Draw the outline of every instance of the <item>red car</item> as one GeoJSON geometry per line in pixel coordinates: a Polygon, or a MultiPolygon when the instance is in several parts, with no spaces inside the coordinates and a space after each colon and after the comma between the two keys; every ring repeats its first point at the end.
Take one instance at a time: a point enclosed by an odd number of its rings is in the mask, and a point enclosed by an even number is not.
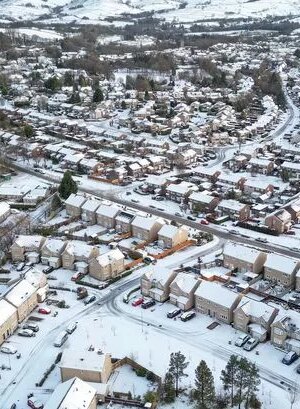
{"type": "Polygon", "coordinates": [[[38,313],[43,314],[45,314],[46,315],[51,313],[51,309],[46,307],[42,308],[40,308],[38,309],[38,313]]]}
{"type": "Polygon", "coordinates": [[[203,219],[201,219],[200,224],[206,225],[210,224],[209,223],[207,220],[203,219]]]}
{"type": "Polygon", "coordinates": [[[136,307],[137,306],[141,305],[143,303],[144,299],[142,297],[140,298],[139,298],[132,302],[132,306],[136,307]]]}

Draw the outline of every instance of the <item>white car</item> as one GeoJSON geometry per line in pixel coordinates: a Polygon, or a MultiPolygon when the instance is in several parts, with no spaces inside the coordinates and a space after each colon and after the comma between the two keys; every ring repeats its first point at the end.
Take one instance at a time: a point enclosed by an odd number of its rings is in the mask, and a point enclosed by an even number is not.
{"type": "Polygon", "coordinates": [[[0,349],[0,352],[8,354],[15,354],[17,351],[17,349],[11,345],[2,345],[0,349]]]}
{"type": "Polygon", "coordinates": [[[250,336],[246,334],[242,334],[244,335],[241,335],[237,338],[235,342],[235,346],[242,347],[250,338],[250,336]]]}
{"type": "Polygon", "coordinates": [[[243,348],[244,350],[249,351],[253,350],[258,344],[259,342],[260,341],[254,338],[250,338],[244,345],[243,348]]]}
{"type": "Polygon", "coordinates": [[[34,331],[30,329],[20,329],[18,333],[19,336],[30,337],[34,337],[35,335],[34,331]]]}

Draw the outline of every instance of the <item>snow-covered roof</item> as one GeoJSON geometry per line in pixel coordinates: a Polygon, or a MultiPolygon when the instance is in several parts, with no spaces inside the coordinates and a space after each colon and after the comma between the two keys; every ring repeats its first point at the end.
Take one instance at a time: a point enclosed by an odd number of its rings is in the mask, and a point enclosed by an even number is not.
{"type": "Polygon", "coordinates": [[[215,197],[201,192],[194,192],[189,196],[189,200],[191,201],[195,201],[200,203],[209,204],[215,199],[215,197]]]}
{"type": "Polygon", "coordinates": [[[96,199],[88,199],[82,206],[82,210],[84,211],[88,211],[95,212],[100,205],[101,205],[101,201],[100,201],[96,199]]]}
{"type": "Polygon", "coordinates": [[[66,205],[68,205],[76,207],[83,207],[81,206],[85,203],[86,199],[84,196],[75,194],[71,194],[65,202],[66,205]]]}
{"type": "Polygon", "coordinates": [[[187,293],[191,292],[193,290],[197,283],[200,283],[200,279],[199,281],[194,275],[185,273],[178,273],[178,274],[171,284],[171,289],[173,284],[177,284],[177,285],[180,289],[182,292],[187,293]]]}
{"type": "Polygon", "coordinates": [[[117,248],[112,250],[111,250],[97,257],[97,262],[98,260],[99,265],[104,266],[110,265],[111,263],[115,261],[124,259],[124,254],[117,248]]]}
{"type": "Polygon", "coordinates": [[[6,202],[0,202],[0,218],[6,214],[10,212],[10,205],[6,202]]]}
{"type": "Polygon", "coordinates": [[[101,205],[99,205],[101,206],[97,209],[96,214],[102,216],[111,218],[115,218],[118,213],[121,210],[118,208],[113,206],[101,205]]]}
{"type": "Polygon", "coordinates": [[[157,218],[149,217],[136,216],[132,222],[132,227],[135,227],[149,231],[150,231],[157,222],[162,222],[162,220],[157,218]]]}
{"type": "Polygon", "coordinates": [[[299,266],[300,260],[292,258],[282,255],[274,253],[270,253],[267,257],[264,267],[267,268],[282,272],[287,275],[292,275],[297,267],[299,268],[299,266]]]}
{"type": "Polygon", "coordinates": [[[0,327],[14,314],[16,313],[16,308],[4,299],[1,299],[0,302],[0,327]]]}
{"type": "Polygon", "coordinates": [[[44,240],[44,237],[39,235],[21,235],[16,238],[15,243],[16,244],[20,247],[33,248],[39,249],[41,247],[40,246],[44,240]]]}
{"type": "Polygon", "coordinates": [[[166,191],[169,192],[180,194],[185,194],[192,190],[197,191],[198,189],[198,188],[195,184],[183,181],[179,184],[169,184],[171,185],[167,186],[166,191]]]}
{"type": "Polygon", "coordinates": [[[95,246],[92,246],[80,240],[71,240],[73,241],[69,241],[64,251],[75,256],[80,257],[89,257],[91,253],[95,248],[95,246]]]}
{"type": "Polygon", "coordinates": [[[36,292],[36,288],[30,284],[27,280],[22,280],[10,289],[8,291],[5,295],[5,299],[10,302],[10,303],[16,307],[20,306],[27,300],[36,292]]]}
{"type": "Polygon", "coordinates": [[[172,239],[177,233],[179,230],[180,229],[176,226],[170,225],[171,224],[166,224],[159,230],[158,235],[160,236],[170,238],[172,239]]]}
{"type": "Polygon", "coordinates": [[[197,289],[195,293],[195,297],[200,297],[227,308],[231,308],[239,297],[240,295],[219,284],[212,282],[206,281],[202,281],[200,285],[197,289]]]}
{"type": "Polygon", "coordinates": [[[235,200],[231,199],[225,200],[227,199],[223,200],[219,203],[218,208],[226,209],[228,210],[232,210],[238,212],[245,208],[246,205],[235,200]]]}
{"type": "Polygon", "coordinates": [[[45,405],[45,409],[69,409],[88,408],[93,400],[96,394],[96,389],[89,384],[76,377],[64,382],[59,384],[55,389],[52,395],[45,405]]]}
{"type": "Polygon", "coordinates": [[[156,284],[160,284],[163,286],[166,284],[170,277],[170,276],[174,274],[175,273],[171,270],[166,268],[161,267],[154,270],[147,271],[147,273],[145,273],[145,275],[152,283],[155,282],[156,284]]]}
{"type": "Polygon", "coordinates": [[[237,307],[237,309],[242,309],[245,314],[252,317],[257,318],[262,318],[267,322],[270,318],[276,309],[276,308],[262,302],[254,300],[244,297],[240,302],[237,307]]]}
{"type": "Polygon", "coordinates": [[[90,350],[87,348],[83,348],[77,345],[76,347],[70,348],[65,348],[63,353],[62,358],[60,365],[61,368],[70,368],[80,370],[102,371],[105,360],[108,355],[106,354],[98,354],[98,350],[95,348],[94,350],[90,350]]]}
{"type": "Polygon", "coordinates": [[[46,249],[55,254],[61,254],[62,251],[66,243],[63,240],[51,238],[47,238],[42,248],[42,252],[46,250],[46,249]]]}
{"type": "Polygon", "coordinates": [[[226,256],[235,258],[248,263],[254,263],[259,255],[261,254],[261,251],[257,250],[257,249],[231,242],[228,242],[224,247],[223,255],[226,256]]]}

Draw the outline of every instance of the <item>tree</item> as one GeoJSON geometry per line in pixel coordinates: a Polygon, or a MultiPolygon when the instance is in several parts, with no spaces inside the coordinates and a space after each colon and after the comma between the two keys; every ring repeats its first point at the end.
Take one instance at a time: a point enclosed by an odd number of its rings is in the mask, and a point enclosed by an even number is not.
{"type": "Polygon", "coordinates": [[[246,372],[242,373],[242,376],[245,376],[246,380],[244,390],[245,388],[245,401],[246,399],[245,407],[248,408],[251,399],[253,403],[256,397],[256,392],[258,391],[258,387],[260,383],[259,371],[256,365],[246,360],[246,372]]]}
{"type": "Polygon", "coordinates": [[[93,102],[98,103],[103,101],[104,97],[103,98],[103,93],[100,87],[96,87],[94,91],[93,98],[93,102]]]}
{"type": "Polygon", "coordinates": [[[234,403],[235,391],[235,385],[236,373],[238,368],[238,364],[239,358],[232,354],[224,370],[221,371],[221,380],[222,380],[225,391],[229,391],[230,395],[230,403],[233,408],[234,403]]]}
{"type": "Polygon", "coordinates": [[[76,183],[73,179],[70,171],[67,170],[64,174],[64,175],[61,181],[58,191],[61,197],[66,200],[72,193],[77,193],[78,188],[76,183]]]}
{"type": "Polygon", "coordinates": [[[204,360],[201,360],[195,371],[195,390],[194,397],[196,401],[195,408],[198,409],[207,409],[211,406],[215,399],[215,394],[214,379],[211,371],[204,360]]]}
{"type": "Polygon", "coordinates": [[[79,104],[81,103],[81,99],[79,93],[80,92],[73,92],[71,96],[68,101],[69,103],[74,104],[79,104]]]}
{"type": "Polygon", "coordinates": [[[28,124],[26,124],[22,129],[22,134],[27,138],[31,138],[34,134],[34,130],[32,126],[28,124]]]}
{"type": "Polygon", "coordinates": [[[56,193],[53,197],[52,201],[51,202],[51,210],[54,211],[60,208],[61,206],[61,202],[60,198],[56,193]]]}
{"type": "Polygon", "coordinates": [[[190,362],[186,362],[186,359],[184,355],[179,351],[175,353],[171,353],[170,358],[169,371],[172,376],[173,376],[175,383],[175,392],[176,396],[178,396],[179,388],[179,382],[182,377],[187,376],[184,372],[184,371],[187,367],[189,363],[190,362]]]}
{"type": "Polygon", "coordinates": [[[172,374],[168,371],[165,376],[165,378],[162,387],[162,397],[165,403],[170,403],[174,402],[176,394],[174,384],[174,378],[172,374]]]}
{"type": "Polygon", "coordinates": [[[65,86],[69,86],[67,87],[73,86],[74,82],[74,73],[73,75],[72,71],[66,71],[64,75],[64,81],[63,81],[65,86]]]}
{"type": "Polygon", "coordinates": [[[54,92],[60,89],[61,87],[61,81],[55,76],[47,79],[44,84],[46,88],[54,92]]]}

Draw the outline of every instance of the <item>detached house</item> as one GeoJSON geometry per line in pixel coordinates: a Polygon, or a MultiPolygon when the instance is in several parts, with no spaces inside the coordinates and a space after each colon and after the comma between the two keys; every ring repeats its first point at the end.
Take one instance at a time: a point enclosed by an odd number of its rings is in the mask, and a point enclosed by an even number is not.
{"type": "Polygon", "coordinates": [[[270,253],[267,257],[266,261],[264,265],[264,278],[271,281],[281,284],[286,287],[294,288],[296,279],[296,273],[298,272],[300,264],[300,260],[288,257],[278,254],[274,253],[270,253]]]}
{"type": "Polygon", "coordinates": [[[107,280],[117,276],[123,272],[125,268],[124,261],[125,258],[123,253],[118,249],[114,249],[97,257],[91,259],[89,263],[89,275],[99,280],[107,280]]]}
{"type": "Polygon", "coordinates": [[[242,273],[251,272],[256,274],[260,274],[262,272],[265,261],[267,257],[266,253],[256,249],[246,246],[241,245],[231,242],[230,242],[225,245],[223,253],[223,259],[224,267],[228,268],[232,270],[236,269],[242,273]]]}
{"type": "Polygon", "coordinates": [[[148,217],[136,216],[132,223],[132,235],[137,238],[144,241],[153,241],[157,239],[158,235],[158,233],[164,224],[164,221],[161,219],[153,217],[148,217]]]}
{"type": "Polygon", "coordinates": [[[185,311],[193,307],[195,302],[194,297],[195,292],[198,287],[200,283],[200,280],[192,274],[182,273],[178,273],[176,277],[172,282],[170,286],[170,302],[185,311]]]}
{"type": "Polygon", "coordinates": [[[42,264],[45,264],[55,268],[59,268],[61,265],[62,260],[61,259],[62,254],[67,244],[67,242],[59,239],[56,239],[48,238],[45,242],[41,250],[41,260],[42,264]]]}
{"type": "Polygon", "coordinates": [[[69,241],[62,254],[62,264],[63,268],[72,270],[76,269],[79,272],[84,273],[88,273],[88,265],[90,260],[96,257],[98,257],[99,253],[99,249],[95,246],[91,246],[82,241],[72,240],[74,241],[69,241]]]}
{"type": "Polygon", "coordinates": [[[83,204],[85,203],[87,199],[84,196],[75,194],[71,194],[65,202],[66,210],[67,214],[72,217],[80,216],[81,214],[83,204]]]}
{"type": "Polygon", "coordinates": [[[183,226],[179,227],[168,224],[166,224],[159,230],[158,235],[158,239],[159,245],[163,248],[171,248],[188,240],[188,230],[183,226]]]}
{"type": "Polygon", "coordinates": [[[261,342],[266,341],[267,338],[270,332],[271,325],[275,318],[279,310],[262,302],[254,300],[244,297],[234,311],[234,328],[249,334],[253,337],[257,339],[261,342]]]}
{"type": "Polygon", "coordinates": [[[206,281],[202,281],[200,285],[197,289],[195,293],[195,309],[202,313],[229,324],[233,321],[233,311],[237,306],[241,297],[241,294],[236,293],[219,284],[212,282],[206,281]]]}
{"type": "Polygon", "coordinates": [[[158,269],[154,271],[149,271],[145,272],[141,278],[141,292],[145,297],[150,297],[159,302],[164,302],[169,299],[170,291],[170,285],[175,278],[177,274],[175,271],[164,269],[158,269]]]}
{"type": "Polygon", "coordinates": [[[252,158],[249,162],[249,163],[251,170],[252,173],[258,173],[266,175],[271,174],[274,168],[274,162],[267,159],[261,158],[252,158]]]}

